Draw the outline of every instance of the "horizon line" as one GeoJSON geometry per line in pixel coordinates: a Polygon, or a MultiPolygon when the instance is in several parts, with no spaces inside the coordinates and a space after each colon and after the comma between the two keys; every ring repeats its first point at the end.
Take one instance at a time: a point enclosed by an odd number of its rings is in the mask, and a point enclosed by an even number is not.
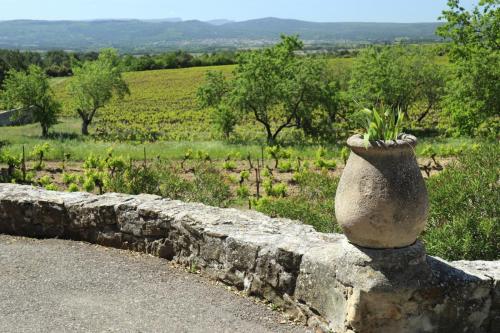
{"type": "Polygon", "coordinates": [[[365,23],[396,24],[409,24],[442,23],[443,21],[435,20],[437,21],[416,21],[412,22],[390,21],[372,21],[368,20],[362,21],[349,20],[343,21],[311,21],[306,19],[288,18],[271,16],[267,17],[261,17],[242,20],[235,20],[222,18],[205,20],[195,19],[184,19],[180,17],[150,18],[94,18],[84,19],[86,18],[78,19],[44,19],[26,18],[4,19],[0,19],[0,22],[27,21],[50,22],[85,22],[108,21],[141,21],[145,22],[150,21],[165,21],[156,23],[175,23],[195,22],[199,22],[211,24],[210,22],[227,20],[228,22],[220,25],[224,25],[232,23],[237,23],[267,19],[288,20],[312,23],[365,23]]]}

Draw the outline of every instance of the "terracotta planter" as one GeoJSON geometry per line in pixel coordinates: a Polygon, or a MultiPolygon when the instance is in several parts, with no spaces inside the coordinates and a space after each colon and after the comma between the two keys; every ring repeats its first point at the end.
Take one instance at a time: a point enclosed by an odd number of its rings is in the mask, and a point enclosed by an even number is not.
{"type": "Polygon", "coordinates": [[[335,206],[337,221],[343,229],[346,236],[352,243],[360,246],[372,248],[398,248],[412,245],[424,229],[428,213],[428,197],[424,181],[415,158],[414,149],[417,143],[415,136],[402,134],[397,141],[379,141],[371,142],[367,149],[361,135],[352,136],[347,142],[352,151],[340,180],[336,195],[335,206]]]}

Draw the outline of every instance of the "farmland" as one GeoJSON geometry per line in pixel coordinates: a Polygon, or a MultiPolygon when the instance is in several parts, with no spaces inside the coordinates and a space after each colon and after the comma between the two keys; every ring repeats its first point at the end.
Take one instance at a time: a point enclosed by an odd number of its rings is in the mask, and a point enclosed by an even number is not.
{"type": "MultiPolygon", "coordinates": [[[[150,158],[181,159],[188,149],[206,151],[213,159],[223,160],[230,154],[236,153],[243,158],[250,154],[255,157],[260,156],[263,143],[263,131],[255,121],[249,118],[237,126],[235,136],[231,142],[224,142],[213,127],[209,110],[199,108],[196,99],[196,93],[208,70],[219,70],[229,77],[236,66],[220,66],[134,72],[125,73],[124,76],[130,88],[130,94],[122,100],[115,99],[98,113],[96,121],[91,127],[92,138],[86,138],[79,135],[81,121],[76,116],[72,108],[67,86],[71,78],[53,78],[51,83],[57,98],[62,104],[62,116],[59,122],[53,129],[54,136],[47,139],[40,138],[38,125],[34,124],[20,127],[3,127],[0,132],[0,140],[10,141],[9,149],[16,154],[21,152],[23,145],[28,152],[37,144],[49,141],[51,148],[45,158],[49,160],[61,160],[66,153],[72,161],[84,161],[90,152],[99,155],[105,154],[110,147],[119,155],[129,156],[133,159],[143,159],[144,148],[150,158]]],[[[471,141],[465,138],[431,138],[424,138],[416,153],[424,157],[430,156],[426,151],[431,144],[439,157],[448,157],[453,155],[471,141]]],[[[309,159],[314,158],[316,150],[321,146],[327,147],[328,158],[338,157],[342,143],[317,143],[305,141],[289,144],[296,154],[309,159]]],[[[352,65],[353,58],[333,58],[328,61],[332,75],[345,75],[352,65]]],[[[446,60],[439,59],[443,64],[446,60]]]]}
{"type": "MultiPolygon", "coordinates": [[[[334,140],[323,140],[305,135],[300,129],[287,128],[280,135],[279,148],[268,147],[263,126],[250,114],[241,114],[234,131],[229,138],[224,138],[214,125],[213,108],[199,108],[198,92],[208,70],[220,71],[227,77],[232,77],[235,65],[129,72],[122,74],[131,92],[122,99],[114,98],[98,112],[90,127],[90,136],[80,135],[81,121],[75,113],[68,87],[74,78],[51,78],[50,84],[62,106],[58,123],[52,127],[48,137],[41,138],[39,124],[0,128],[3,161],[1,178],[41,186],[51,190],[103,192],[150,193],[179,200],[201,202],[216,206],[255,209],[270,215],[298,219],[323,232],[341,231],[335,222],[334,198],[338,180],[349,152],[345,146],[345,138],[357,130],[350,118],[358,105],[348,105],[351,111],[339,119],[339,136],[334,140]]],[[[410,118],[406,129],[420,136],[416,154],[419,164],[433,194],[432,226],[424,237],[435,254],[450,258],[490,258],[495,256],[495,246],[486,252],[472,243],[462,250],[459,243],[454,245],[454,252],[447,257],[446,240],[440,218],[457,219],[457,226],[466,220],[448,212],[462,211],[462,215],[472,214],[474,210],[462,210],[460,200],[442,201],[445,192],[453,196],[474,196],[473,186],[456,191],[460,182],[467,184],[473,179],[488,188],[489,198],[482,203],[485,216],[491,216],[498,191],[494,184],[495,170],[492,166],[499,153],[494,144],[464,135],[450,136],[437,126],[441,116],[436,107],[423,122],[415,122],[425,103],[418,101],[407,110],[410,118]],[[480,176],[475,175],[476,165],[490,165],[480,176]]],[[[347,91],[355,58],[330,58],[327,62],[327,73],[336,79],[342,93],[347,91]]],[[[448,57],[440,56],[432,59],[441,68],[448,68],[448,57]]],[[[489,238],[482,241],[491,245],[495,232],[469,231],[489,238]]],[[[460,228],[445,231],[459,237],[460,228]]]]}
{"type": "MultiPolygon", "coordinates": [[[[115,100],[100,112],[95,128],[96,136],[114,139],[138,141],[152,141],[156,140],[171,141],[211,139],[208,113],[198,109],[196,103],[196,89],[203,80],[205,73],[208,69],[221,70],[229,74],[234,66],[204,68],[206,67],[126,73],[124,76],[130,87],[131,94],[123,100],[115,100]]],[[[66,89],[67,80],[55,83],[56,94],[63,103],[63,114],[67,116],[73,116],[66,89]]]]}
{"type": "MultiPolygon", "coordinates": [[[[218,66],[125,73],[124,77],[130,86],[131,94],[122,100],[114,100],[99,113],[94,129],[96,137],[107,140],[146,141],[209,141],[220,138],[214,132],[211,124],[210,113],[197,107],[196,92],[199,86],[203,81],[207,71],[221,71],[229,77],[236,66],[228,66],[218,66]]],[[[69,117],[76,116],[72,110],[66,88],[69,79],[55,78],[53,84],[56,95],[63,103],[63,115],[69,117]]],[[[242,142],[255,141],[259,138],[261,131],[251,119],[247,119],[237,128],[236,135],[242,142]]],[[[350,68],[353,59],[347,58],[334,58],[329,60],[332,73],[340,75],[350,68]]]]}

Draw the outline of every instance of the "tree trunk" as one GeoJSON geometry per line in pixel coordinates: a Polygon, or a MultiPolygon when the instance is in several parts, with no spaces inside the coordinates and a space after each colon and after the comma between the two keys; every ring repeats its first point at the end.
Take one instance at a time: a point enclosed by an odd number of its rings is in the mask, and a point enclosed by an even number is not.
{"type": "Polygon", "coordinates": [[[48,126],[44,125],[42,125],[42,137],[46,138],[47,136],[48,138],[48,130],[49,130],[48,126]]]}
{"type": "Polygon", "coordinates": [[[428,115],[432,107],[432,104],[430,104],[426,110],[426,111],[422,113],[419,117],[417,121],[419,123],[421,123],[424,118],[428,115]]]}
{"type": "Polygon", "coordinates": [[[277,137],[280,132],[281,132],[281,128],[280,130],[276,131],[272,137],[272,141],[274,145],[275,144],[277,143],[277,137]]]}
{"type": "Polygon", "coordinates": [[[267,140],[268,146],[274,146],[276,143],[275,137],[272,132],[270,126],[267,125],[265,126],[267,135],[267,140]]]}
{"type": "Polygon", "coordinates": [[[88,128],[88,127],[90,123],[91,122],[87,119],[83,119],[82,124],[81,131],[82,129],[82,135],[86,135],[85,136],[89,135],[88,128]]]}

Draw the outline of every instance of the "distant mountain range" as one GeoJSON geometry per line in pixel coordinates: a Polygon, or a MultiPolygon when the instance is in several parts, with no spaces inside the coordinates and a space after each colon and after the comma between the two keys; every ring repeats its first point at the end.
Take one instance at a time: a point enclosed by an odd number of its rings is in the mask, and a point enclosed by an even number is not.
{"type": "Polygon", "coordinates": [[[287,19],[267,18],[236,22],[225,20],[216,20],[205,22],[195,20],[185,21],[178,18],[170,18],[161,20],[137,20],[133,19],[81,21],[46,21],[26,20],[0,21],[0,48],[9,48],[43,50],[54,49],[77,50],[95,50],[106,47],[114,47],[124,51],[134,52],[182,49],[191,50],[202,50],[222,48],[240,48],[257,47],[276,42],[281,34],[298,34],[309,45],[333,45],[355,43],[370,43],[391,42],[401,39],[413,41],[436,41],[440,39],[434,33],[440,23],[369,23],[357,22],[321,23],[287,19]]]}

